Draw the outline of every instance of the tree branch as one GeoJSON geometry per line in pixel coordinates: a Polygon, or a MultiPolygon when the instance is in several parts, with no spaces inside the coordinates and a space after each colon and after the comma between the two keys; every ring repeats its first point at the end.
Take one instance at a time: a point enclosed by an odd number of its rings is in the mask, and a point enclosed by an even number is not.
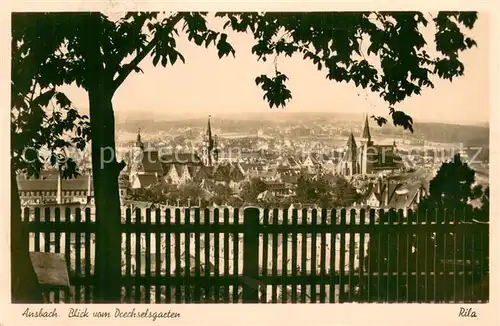
{"type": "Polygon", "coordinates": [[[121,161],[117,163],[118,174],[119,173],[126,167],[126,164],[124,160],[121,160],[121,161]]]}
{"type": "MultiPolygon", "coordinates": [[[[140,63],[154,48],[158,42],[161,33],[156,32],[154,37],[142,51],[127,64],[122,68],[118,76],[113,82],[113,89],[114,91],[120,87],[120,86],[125,80],[129,75],[140,63]]],[[[183,17],[182,13],[178,13],[170,19],[166,25],[165,28],[173,30],[175,26],[183,17]]]]}

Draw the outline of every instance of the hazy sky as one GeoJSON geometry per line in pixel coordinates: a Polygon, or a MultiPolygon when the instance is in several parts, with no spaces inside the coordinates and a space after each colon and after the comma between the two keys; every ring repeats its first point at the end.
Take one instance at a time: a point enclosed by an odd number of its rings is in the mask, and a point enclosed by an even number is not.
{"type": "MultiPolygon", "coordinates": [[[[145,74],[131,74],[115,95],[113,103],[118,116],[155,112],[156,118],[168,115],[209,114],[215,115],[236,112],[261,112],[265,114],[279,114],[279,112],[270,112],[267,102],[263,100],[263,91],[254,83],[255,77],[263,73],[273,73],[273,61],[259,62],[250,50],[254,42],[250,35],[229,33],[228,39],[236,51],[236,58],[230,57],[219,59],[215,48],[207,49],[199,47],[183,38],[178,40],[178,49],[186,59],[186,64],[178,61],[175,66],[153,67],[151,57],[147,57],[140,66],[145,74]]],[[[489,25],[488,16],[480,15],[475,27],[469,33],[477,42],[479,46],[462,54],[461,59],[465,66],[465,75],[451,82],[435,79],[435,89],[425,89],[422,96],[410,98],[395,107],[410,113],[416,121],[468,122],[484,122],[489,120],[489,36],[489,25]]],[[[326,80],[326,72],[317,70],[312,62],[304,60],[299,55],[291,58],[280,58],[278,62],[280,71],[288,75],[290,79],[287,83],[293,97],[285,109],[272,109],[272,111],[333,112],[349,111],[363,113],[387,115],[388,111],[387,106],[376,94],[357,88],[353,85],[326,80]]],[[[88,101],[86,93],[75,86],[70,86],[65,90],[77,107],[88,108],[88,101]]],[[[434,41],[431,30],[425,37],[429,40],[434,41]]]]}

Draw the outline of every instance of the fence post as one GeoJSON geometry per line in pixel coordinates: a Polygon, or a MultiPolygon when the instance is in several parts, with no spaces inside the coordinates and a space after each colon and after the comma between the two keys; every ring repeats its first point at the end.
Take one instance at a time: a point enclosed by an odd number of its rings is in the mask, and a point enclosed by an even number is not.
{"type": "Polygon", "coordinates": [[[259,223],[259,218],[260,212],[258,208],[254,207],[249,207],[244,210],[244,218],[243,231],[244,235],[243,248],[243,279],[249,280],[252,282],[245,282],[243,289],[243,303],[259,303],[259,291],[257,283],[251,281],[257,281],[259,269],[259,235],[258,231],[259,223]]]}

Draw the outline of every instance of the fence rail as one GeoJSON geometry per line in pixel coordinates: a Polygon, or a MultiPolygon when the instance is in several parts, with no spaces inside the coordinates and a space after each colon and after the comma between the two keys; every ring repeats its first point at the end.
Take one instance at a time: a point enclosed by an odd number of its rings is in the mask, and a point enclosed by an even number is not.
{"type": "MultiPolygon", "coordinates": [[[[447,210],[419,212],[312,209],[308,210],[256,209],[196,209],[175,208],[164,210],[126,210],[122,222],[122,302],[177,303],[202,302],[300,302],[304,303],[315,302],[487,302],[489,297],[489,224],[473,222],[475,212],[464,210],[447,210]]],[[[50,295],[55,302],[89,303],[93,301],[96,223],[90,209],[44,209],[24,210],[24,224],[30,235],[30,250],[61,253],[65,255],[70,273],[71,291],[53,291],[50,295]]]]}

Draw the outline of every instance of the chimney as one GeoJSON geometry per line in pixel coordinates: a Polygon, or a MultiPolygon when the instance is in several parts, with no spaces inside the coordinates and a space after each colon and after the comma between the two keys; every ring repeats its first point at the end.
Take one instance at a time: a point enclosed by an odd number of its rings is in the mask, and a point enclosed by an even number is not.
{"type": "Polygon", "coordinates": [[[391,180],[387,179],[385,192],[384,201],[384,206],[387,207],[389,202],[389,189],[390,181],[391,180]]]}
{"type": "Polygon", "coordinates": [[[62,175],[61,177],[62,172],[60,170],[58,174],[57,185],[57,195],[56,200],[57,204],[62,204],[62,175]]]}

